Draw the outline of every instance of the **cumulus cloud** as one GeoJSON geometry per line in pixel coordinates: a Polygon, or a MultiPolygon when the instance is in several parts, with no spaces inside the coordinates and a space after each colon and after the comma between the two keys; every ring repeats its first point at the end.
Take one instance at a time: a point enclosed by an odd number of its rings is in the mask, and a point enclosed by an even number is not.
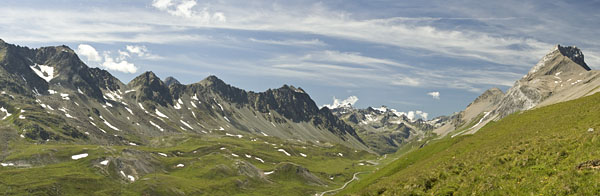
{"type": "Polygon", "coordinates": [[[109,70],[112,70],[127,73],[133,73],[137,72],[137,67],[132,63],[130,63],[123,58],[122,57],[124,56],[121,56],[115,60],[110,56],[110,52],[105,52],[104,55],[104,61],[101,65],[105,68],[109,70]]]}
{"type": "Polygon", "coordinates": [[[88,62],[91,66],[99,65],[101,67],[107,69],[127,73],[133,73],[137,72],[137,68],[134,64],[127,61],[128,58],[130,58],[130,54],[125,51],[118,50],[118,55],[116,58],[112,57],[110,51],[104,51],[102,56],[100,56],[97,50],[93,46],[85,44],[80,44],[77,49],[77,54],[86,58],[88,62]]]}
{"type": "Polygon", "coordinates": [[[421,117],[426,120],[428,119],[428,113],[421,111],[418,110],[414,112],[421,117]]]}
{"type": "Polygon", "coordinates": [[[88,62],[100,62],[102,61],[102,57],[99,54],[95,48],[90,45],[84,44],[80,44],[77,49],[76,53],[80,55],[81,56],[85,57],[88,62]]]}
{"type": "Polygon", "coordinates": [[[346,99],[342,100],[333,97],[333,104],[326,104],[321,107],[328,107],[329,109],[333,109],[345,106],[352,106],[359,100],[357,96],[351,96],[346,99]]]}
{"type": "Polygon", "coordinates": [[[208,7],[204,7],[198,13],[194,8],[197,4],[196,0],[153,0],[152,6],[156,8],[161,11],[164,11],[174,16],[182,17],[187,18],[195,18],[200,19],[201,23],[205,24],[212,21],[221,22],[226,22],[226,15],[222,12],[211,12],[208,7]]]}
{"type": "Polygon", "coordinates": [[[432,96],[433,99],[440,99],[440,92],[434,91],[435,92],[430,92],[426,94],[432,96]]]}
{"type": "Polygon", "coordinates": [[[148,55],[148,51],[146,47],[144,46],[131,45],[127,45],[126,48],[126,50],[130,53],[135,54],[140,57],[148,55]]]}
{"type": "Polygon", "coordinates": [[[398,112],[394,109],[392,109],[392,113],[393,112],[398,116],[406,116],[409,120],[413,121],[419,119],[427,120],[429,114],[425,112],[418,110],[414,111],[402,112],[398,112]]]}
{"type": "Polygon", "coordinates": [[[192,9],[197,4],[195,0],[183,0],[179,1],[167,0],[154,0],[152,4],[152,6],[162,11],[165,11],[172,15],[176,16],[187,17],[191,17],[194,13],[192,9]]]}

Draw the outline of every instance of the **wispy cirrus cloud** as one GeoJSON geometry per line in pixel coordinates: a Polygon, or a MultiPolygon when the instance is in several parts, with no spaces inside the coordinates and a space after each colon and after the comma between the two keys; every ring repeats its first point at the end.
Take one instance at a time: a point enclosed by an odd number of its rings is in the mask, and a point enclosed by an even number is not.
{"type": "Polygon", "coordinates": [[[278,45],[287,46],[324,46],[328,45],[324,42],[318,39],[304,40],[293,39],[281,40],[273,40],[271,39],[267,40],[261,39],[249,38],[248,41],[264,44],[278,45]]]}

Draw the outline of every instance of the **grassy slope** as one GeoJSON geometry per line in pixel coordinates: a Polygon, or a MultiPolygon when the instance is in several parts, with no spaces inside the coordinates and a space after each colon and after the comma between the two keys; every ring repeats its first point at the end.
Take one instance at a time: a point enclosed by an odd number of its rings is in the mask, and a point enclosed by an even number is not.
{"type": "Polygon", "coordinates": [[[3,163],[36,160],[49,163],[42,166],[24,167],[0,167],[0,194],[17,195],[138,195],[142,193],[153,195],[258,195],[307,195],[339,186],[352,177],[353,172],[361,171],[370,166],[359,166],[360,159],[375,159],[375,156],[363,151],[355,152],[351,149],[339,146],[323,147],[279,140],[275,138],[262,137],[253,142],[247,137],[241,138],[204,136],[206,137],[190,136],[175,138],[166,138],[165,143],[178,143],[174,146],[135,147],[129,146],[105,146],[54,144],[34,145],[23,140],[12,143],[10,156],[4,158],[3,163]],[[159,172],[151,173],[141,176],[135,182],[130,183],[113,170],[114,164],[112,161],[108,166],[99,166],[99,162],[108,158],[119,156],[124,149],[133,149],[148,153],[159,161],[159,172]],[[296,179],[287,180],[267,178],[270,182],[266,182],[239,174],[235,166],[238,160],[246,161],[265,171],[271,171],[283,162],[291,162],[307,168],[312,173],[330,186],[311,185],[296,179]],[[72,155],[84,153],[89,153],[88,157],[78,160],[71,160],[72,155]],[[293,156],[287,156],[270,144],[277,144],[277,148],[285,149],[293,156]],[[168,157],[159,156],[157,152],[168,153],[168,157]],[[185,168],[175,168],[179,163],[185,164],[185,168]],[[260,162],[253,157],[263,158],[265,163],[260,162]],[[335,180],[328,180],[328,176],[336,176],[335,180]],[[246,158],[244,154],[251,154],[253,158],[246,158]],[[299,153],[307,154],[307,158],[301,157],[299,153]],[[238,158],[231,156],[231,152],[237,154],[238,158]],[[341,152],[345,157],[335,156],[341,152]],[[222,170],[215,170],[221,164],[222,170]],[[219,150],[223,146],[227,150],[219,150]]]}
{"type": "Polygon", "coordinates": [[[556,195],[573,194],[594,195],[600,193],[600,172],[588,169],[579,170],[575,167],[584,161],[600,159],[600,120],[600,93],[590,96],[533,110],[511,115],[497,122],[492,122],[480,130],[477,134],[444,139],[432,142],[423,148],[406,154],[396,161],[345,190],[341,195],[452,195],[481,194],[504,195],[520,195],[531,194],[556,195]],[[587,132],[588,128],[594,128],[595,132],[587,132]]]}

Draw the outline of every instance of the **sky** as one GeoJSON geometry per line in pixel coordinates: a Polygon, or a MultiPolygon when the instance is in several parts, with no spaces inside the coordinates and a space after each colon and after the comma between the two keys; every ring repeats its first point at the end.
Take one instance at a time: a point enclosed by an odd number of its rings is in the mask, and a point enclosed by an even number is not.
{"type": "Polygon", "coordinates": [[[0,38],[6,42],[34,48],[46,46],[66,45],[76,51],[82,60],[90,66],[106,69],[125,83],[146,71],[152,71],[162,78],[173,76],[185,84],[195,83],[210,75],[215,75],[233,86],[257,92],[280,87],[287,84],[303,88],[319,106],[337,103],[350,103],[359,108],[386,106],[407,113],[411,111],[419,117],[435,117],[460,111],[487,89],[497,87],[505,91],[557,44],[574,45],[582,49],[587,63],[593,69],[600,69],[600,0],[578,1],[541,0],[537,1],[508,0],[498,1],[462,0],[401,1],[395,0],[330,0],[324,1],[302,0],[206,0],[142,0],[120,1],[91,0],[85,1],[54,0],[3,0],[0,4],[0,38]]]}

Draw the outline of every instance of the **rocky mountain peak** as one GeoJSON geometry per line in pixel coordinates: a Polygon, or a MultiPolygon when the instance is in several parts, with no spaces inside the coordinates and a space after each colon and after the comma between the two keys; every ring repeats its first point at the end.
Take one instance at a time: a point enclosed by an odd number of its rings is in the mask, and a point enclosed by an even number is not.
{"type": "Polygon", "coordinates": [[[160,78],[150,71],[148,71],[133,79],[128,85],[131,88],[139,88],[138,92],[136,93],[137,101],[141,102],[146,101],[152,101],[164,106],[168,104],[172,104],[172,97],[168,88],[163,82],[160,78]]]}
{"type": "Polygon", "coordinates": [[[181,84],[177,79],[171,76],[170,76],[166,78],[165,77],[164,84],[167,86],[171,86],[171,84],[181,84]]]}
{"type": "Polygon", "coordinates": [[[284,85],[279,89],[290,90],[297,93],[304,93],[305,95],[305,91],[301,88],[297,88],[292,85],[286,85],[288,84],[284,85]]]}
{"type": "Polygon", "coordinates": [[[207,86],[216,85],[225,85],[225,82],[214,75],[210,75],[199,83],[203,84],[207,86]]]}
{"type": "Polygon", "coordinates": [[[540,76],[560,74],[575,73],[579,73],[591,70],[584,61],[584,57],[582,52],[577,47],[573,46],[568,46],[564,47],[558,44],[556,47],[547,54],[529,71],[527,75],[523,77],[526,80],[531,80],[535,78],[540,76]]]}
{"type": "Polygon", "coordinates": [[[470,104],[469,105],[469,106],[473,104],[487,101],[488,102],[496,102],[500,100],[504,95],[504,94],[501,89],[496,88],[492,88],[487,90],[483,93],[470,104]]]}
{"type": "Polygon", "coordinates": [[[588,65],[584,62],[584,56],[581,50],[579,49],[575,46],[565,46],[557,45],[556,47],[561,54],[569,58],[574,62],[580,65],[586,70],[588,71],[591,70],[588,65]]]}

